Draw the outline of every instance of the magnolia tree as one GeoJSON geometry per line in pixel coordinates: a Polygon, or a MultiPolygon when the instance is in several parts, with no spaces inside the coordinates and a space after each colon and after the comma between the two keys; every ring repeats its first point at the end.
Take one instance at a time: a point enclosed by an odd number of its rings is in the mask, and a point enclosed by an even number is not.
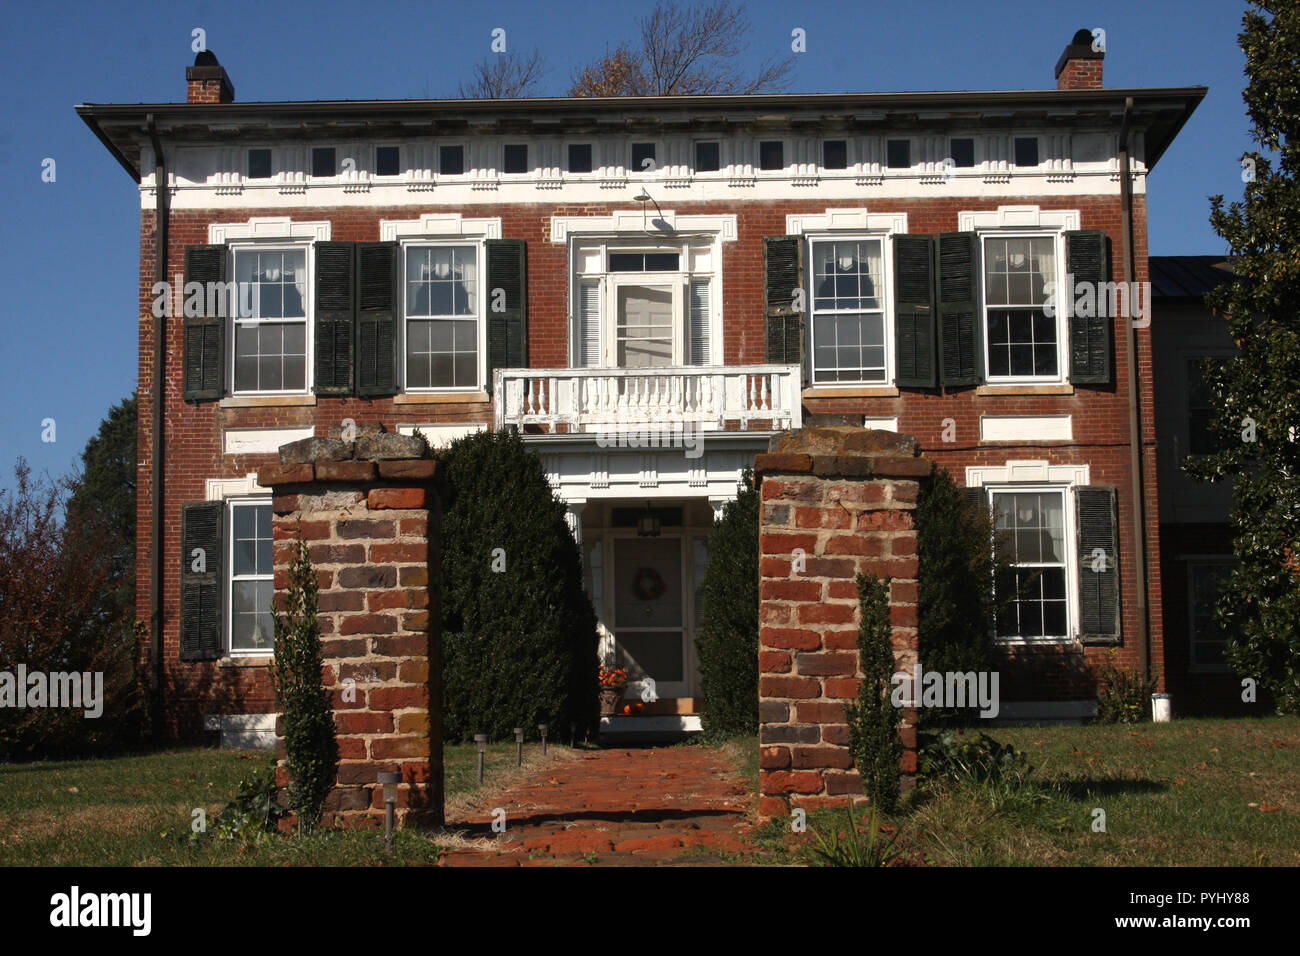
{"type": "Polygon", "coordinates": [[[1280,711],[1300,713],[1300,482],[1300,206],[1300,92],[1295,64],[1300,56],[1300,9],[1290,0],[1260,0],[1244,16],[1239,42],[1246,54],[1247,86],[1243,95],[1257,149],[1242,158],[1243,198],[1225,207],[1222,196],[1212,197],[1211,224],[1227,242],[1237,281],[1205,297],[1215,314],[1223,317],[1240,354],[1230,359],[1206,362],[1206,379],[1217,407],[1212,425],[1221,445],[1216,453],[1189,461],[1186,468],[1199,478],[1234,480],[1234,550],[1241,563],[1222,587],[1215,617],[1227,638],[1226,660],[1243,679],[1243,700],[1251,701],[1255,683],[1272,694],[1280,711]]]}

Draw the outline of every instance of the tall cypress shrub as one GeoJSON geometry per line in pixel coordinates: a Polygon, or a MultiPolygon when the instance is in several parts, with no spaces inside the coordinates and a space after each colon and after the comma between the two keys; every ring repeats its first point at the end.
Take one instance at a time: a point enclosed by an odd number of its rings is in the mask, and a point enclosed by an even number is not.
{"type": "Polygon", "coordinates": [[[283,613],[274,615],[275,642],[272,677],[285,740],[287,770],[290,776],[289,801],[302,831],[309,832],[320,822],[326,796],[335,783],[339,756],[332,707],[321,682],[322,652],[318,619],[318,586],[306,543],[299,538],[290,568],[283,613]]]}
{"type": "Polygon", "coordinates": [[[864,791],[872,804],[886,813],[892,813],[896,807],[901,787],[901,768],[902,746],[899,730],[900,712],[891,702],[891,679],[895,662],[891,639],[892,628],[889,617],[888,580],[882,581],[874,575],[858,574],[856,578],[859,596],[860,622],[857,640],[862,677],[856,702],[845,706],[850,753],[859,773],[864,791]]]}
{"type": "Polygon", "coordinates": [[[597,641],[595,612],[583,586],[581,556],[566,521],[564,504],[553,493],[538,457],[527,449],[518,435],[505,431],[475,433],[455,441],[442,458],[448,481],[448,495],[443,517],[440,608],[443,648],[444,737],[449,741],[465,740],[480,732],[497,739],[511,735],[514,726],[533,727],[541,721],[566,730],[571,721],[584,726],[595,717],[597,696],[597,641]]]}
{"type": "Polygon", "coordinates": [[[703,700],[702,727],[709,737],[758,733],[758,652],[759,565],[758,558],[759,492],[754,488],[752,472],[746,470],[738,497],[725,506],[722,518],[716,522],[709,540],[709,558],[702,584],[702,615],[696,642],[703,700]]]}

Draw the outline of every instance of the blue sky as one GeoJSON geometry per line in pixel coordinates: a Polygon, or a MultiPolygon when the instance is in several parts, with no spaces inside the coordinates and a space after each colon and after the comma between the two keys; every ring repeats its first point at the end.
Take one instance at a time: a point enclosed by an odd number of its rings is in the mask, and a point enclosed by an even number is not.
{"type": "MultiPolygon", "coordinates": [[[[200,26],[234,83],[239,101],[448,97],[488,50],[492,28],[504,27],[514,48],[538,47],[550,66],[543,93],[564,94],[573,69],[636,35],[635,20],[653,5],[570,0],[458,3],[318,0],[182,2],[10,4],[0,39],[0,188],[5,209],[0,273],[7,347],[0,349],[0,487],[10,486],[14,459],[22,455],[37,471],[67,472],[111,405],[131,393],[136,383],[139,204],[137,188],[74,112],[74,104],[183,101],[184,67],[192,63],[191,30],[200,26]],[[56,182],[41,182],[42,161],[55,159],[56,182]],[[55,419],[55,442],[42,442],[42,421],[55,419]]],[[[1105,84],[1112,87],[1209,85],[1209,94],[1150,179],[1150,247],[1152,254],[1214,254],[1226,249],[1208,225],[1208,195],[1240,196],[1239,155],[1251,146],[1242,99],[1244,57],[1235,40],[1245,3],[1237,0],[1094,0],[1086,4],[1056,0],[909,0],[903,3],[754,0],[744,4],[752,25],[748,55],[755,61],[788,52],[793,28],[806,30],[808,51],[798,56],[790,92],[1052,88],[1055,61],[1077,28],[1106,29],[1105,84]]]]}

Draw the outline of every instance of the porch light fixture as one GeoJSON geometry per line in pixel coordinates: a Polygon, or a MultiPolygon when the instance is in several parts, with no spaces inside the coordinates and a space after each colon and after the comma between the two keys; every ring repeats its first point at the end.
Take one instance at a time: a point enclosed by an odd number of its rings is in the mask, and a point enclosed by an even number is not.
{"type": "Polygon", "coordinates": [[[479,784],[482,784],[484,776],[484,765],[486,744],[489,737],[485,734],[475,734],[474,739],[477,745],[478,756],[477,769],[477,779],[479,784]]]}
{"type": "Polygon", "coordinates": [[[645,514],[639,517],[637,521],[637,535],[643,537],[656,537],[660,536],[661,530],[661,521],[659,517],[652,512],[649,504],[647,501],[645,514]]]}
{"type": "Polygon", "coordinates": [[[401,774],[397,771],[381,771],[378,775],[378,782],[383,786],[383,797],[385,805],[385,839],[386,845],[390,845],[394,829],[395,805],[397,797],[397,787],[401,780],[401,774]]]}

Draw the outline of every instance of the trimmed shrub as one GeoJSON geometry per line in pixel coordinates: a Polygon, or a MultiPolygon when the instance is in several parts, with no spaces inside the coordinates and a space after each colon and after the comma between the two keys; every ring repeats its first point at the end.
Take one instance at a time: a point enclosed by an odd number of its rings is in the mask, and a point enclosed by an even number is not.
{"type": "Polygon", "coordinates": [[[1098,666],[1098,709],[1096,720],[1100,723],[1136,723],[1151,719],[1152,715],[1151,695],[1155,692],[1157,678],[1154,674],[1144,679],[1136,669],[1119,667],[1116,662],[1116,655],[1112,649],[1098,666]]]}
{"type": "Polygon", "coordinates": [[[702,617],[696,641],[703,700],[702,727],[709,737],[758,733],[758,624],[759,590],[758,542],[759,492],[754,488],[752,472],[747,470],[737,498],[725,506],[722,518],[716,522],[709,540],[709,558],[702,584],[702,617]]]}
{"type": "Polygon", "coordinates": [[[856,703],[845,705],[850,754],[859,772],[863,788],[872,805],[887,813],[892,813],[897,806],[901,785],[901,760],[903,750],[899,730],[900,712],[891,702],[891,679],[895,663],[891,639],[892,629],[889,616],[889,580],[882,581],[874,575],[858,574],[857,578],[860,612],[860,622],[857,639],[862,674],[856,703]]]}
{"type": "Polygon", "coordinates": [[[532,728],[541,721],[566,730],[571,721],[586,727],[596,714],[598,661],[595,611],[584,589],[580,553],[566,522],[564,505],[553,493],[538,457],[525,448],[520,436],[505,431],[473,433],[454,442],[442,457],[448,478],[448,495],[443,517],[440,609],[443,650],[444,740],[462,741],[482,732],[495,739],[511,736],[514,727],[532,728]]]}
{"type": "MultiPolygon", "coordinates": [[[[918,563],[918,642],[920,662],[926,671],[963,672],[992,670],[994,659],[994,625],[999,606],[1009,603],[1012,595],[999,593],[995,599],[993,582],[1007,564],[1006,543],[996,538],[991,512],[972,505],[947,472],[937,468],[932,480],[921,485],[916,512],[918,563]]],[[[923,726],[977,723],[976,710],[924,708],[919,712],[923,726]]]]}
{"type": "Polygon", "coordinates": [[[275,645],[272,678],[285,741],[286,767],[290,777],[289,805],[297,816],[299,829],[308,833],[320,823],[326,796],[335,784],[339,756],[332,707],[321,681],[322,655],[318,617],[318,586],[306,543],[299,538],[294,559],[290,565],[283,614],[274,615],[275,645]]]}

